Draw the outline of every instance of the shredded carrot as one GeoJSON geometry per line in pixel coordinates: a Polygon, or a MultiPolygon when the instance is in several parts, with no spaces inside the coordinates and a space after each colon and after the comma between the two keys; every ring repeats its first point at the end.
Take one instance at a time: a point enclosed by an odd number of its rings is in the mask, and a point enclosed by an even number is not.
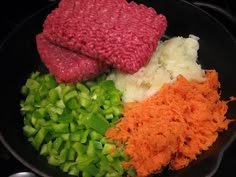
{"type": "MultiPolygon", "coordinates": [[[[207,70],[206,79],[204,82],[189,82],[182,75],[178,76],[177,81],[173,84],[164,84],[160,91],[153,96],[141,102],[134,102],[125,104],[124,116],[116,127],[108,129],[106,136],[111,139],[115,139],[119,144],[126,143],[124,151],[131,158],[129,162],[124,162],[123,166],[127,168],[132,165],[137,170],[137,176],[144,177],[154,173],[158,173],[162,171],[163,167],[169,166],[170,170],[177,170],[187,166],[193,160],[203,151],[207,150],[216,140],[219,132],[227,129],[229,124],[232,120],[226,118],[225,115],[228,109],[227,102],[220,100],[220,94],[218,90],[220,87],[220,83],[218,80],[218,73],[214,70],[207,70]]],[[[234,96],[230,100],[235,101],[234,96]]]]}

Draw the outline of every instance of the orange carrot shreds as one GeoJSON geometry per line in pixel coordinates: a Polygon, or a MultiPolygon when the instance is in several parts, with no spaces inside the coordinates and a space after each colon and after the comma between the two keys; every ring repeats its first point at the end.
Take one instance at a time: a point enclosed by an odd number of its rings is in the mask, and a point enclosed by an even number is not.
{"type": "MultiPolygon", "coordinates": [[[[174,84],[164,84],[160,91],[153,96],[139,103],[132,102],[124,105],[124,116],[116,127],[108,129],[106,135],[108,138],[116,140],[119,144],[126,143],[124,151],[130,157],[130,161],[122,163],[126,167],[132,166],[136,169],[138,177],[144,177],[154,173],[159,173],[164,167],[169,165],[170,170],[178,170],[188,165],[192,160],[196,159],[201,152],[206,150],[214,143],[218,136],[218,132],[227,129],[229,124],[232,120],[227,119],[225,116],[228,108],[227,101],[221,101],[219,92],[220,84],[218,80],[218,73],[214,70],[207,70],[206,79],[204,82],[188,82],[183,76],[179,76],[174,84]]],[[[232,97],[231,100],[233,101],[236,99],[232,97]]]]}

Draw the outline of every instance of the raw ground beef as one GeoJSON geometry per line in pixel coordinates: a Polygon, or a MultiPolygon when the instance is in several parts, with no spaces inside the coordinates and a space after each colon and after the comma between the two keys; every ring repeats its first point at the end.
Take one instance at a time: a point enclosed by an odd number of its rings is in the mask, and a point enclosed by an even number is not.
{"type": "Polygon", "coordinates": [[[156,13],[156,12],[153,8],[149,8],[143,5],[139,5],[133,2],[129,3],[125,0],[61,0],[58,7],[51,12],[47,17],[44,23],[43,33],[49,41],[55,44],[66,48],[75,52],[78,52],[105,63],[112,66],[116,69],[130,73],[133,73],[137,71],[148,62],[156,47],[159,39],[161,38],[165,31],[167,26],[167,22],[165,16],[156,13]]]}
{"type": "Polygon", "coordinates": [[[49,70],[51,74],[53,74],[56,78],[58,82],[73,82],[86,80],[91,79],[100,74],[104,72],[108,69],[108,65],[107,65],[96,60],[90,59],[90,58],[71,51],[67,49],[60,47],[50,43],[49,41],[45,39],[44,35],[41,33],[36,36],[36,38],[37,48],[42,61],[46,66],[49,70]]]}

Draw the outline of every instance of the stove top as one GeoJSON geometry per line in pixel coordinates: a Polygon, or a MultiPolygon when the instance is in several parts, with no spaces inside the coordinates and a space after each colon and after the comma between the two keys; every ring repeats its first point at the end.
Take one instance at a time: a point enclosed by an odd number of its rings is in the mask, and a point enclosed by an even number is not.
{"type": "MultiPolygon", "coordinates": [[[[0,6],[0,19],[1,25],[0,32],[0,41],[2,41],[11,30],[24,19],[36,11],[49,4],[55,0],[22,0],[20,1],[6,1],[4,6],[0,6]]],[[[234,17],[236,16],[236,6],[233,6],[233,0],[185,0],[196,5],[206,11],[224,25],[227,30],[236,38],[236,21],[234,17]]],[[[213,177],[232,177],[236,175],[235,162],[236,164],[236,142],[235,140],[225,152],[224,156],[217,172],[213,177]]],[[[0,163],[2,164],[1,169],[1,176],[6,177],[14,173],[18,172],[27,171],[31,171],[15,159],[5,148],[1,143],[0,145],[0,163]]]]}

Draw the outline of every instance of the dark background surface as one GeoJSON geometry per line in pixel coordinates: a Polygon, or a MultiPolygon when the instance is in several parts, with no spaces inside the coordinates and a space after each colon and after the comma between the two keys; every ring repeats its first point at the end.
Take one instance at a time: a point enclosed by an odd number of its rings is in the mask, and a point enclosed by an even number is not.
{"type": "MultiPolygon", "coordinates": [[[[53,0],[22,0],[20,1],[7,1],[1,2],[0,9],[0,42],[2,42],[9,33],[19,24],[26,18],[38,10],[47,5],[53,2],[53,0]]],[[[197,4],[200,6],[218,20],[236,37],[236,33],[235,22],[230,16],[235,16],[236,7],[232,5],[233,0],[198,0],[200,1],[192,0],[185,0],[197,4]],[[212,3],[215,6],[211,6],[212,3]]],[[[217,172],[213,177],[236,177],[236,140],[231,145],[225,152],[221,163],[217,172]]],[[[6,177],[16,172],[27,171],[31,171],[19,162],[4,148],[2,144],[0,144],[0,150],[1,176],[6,177]]]]}

